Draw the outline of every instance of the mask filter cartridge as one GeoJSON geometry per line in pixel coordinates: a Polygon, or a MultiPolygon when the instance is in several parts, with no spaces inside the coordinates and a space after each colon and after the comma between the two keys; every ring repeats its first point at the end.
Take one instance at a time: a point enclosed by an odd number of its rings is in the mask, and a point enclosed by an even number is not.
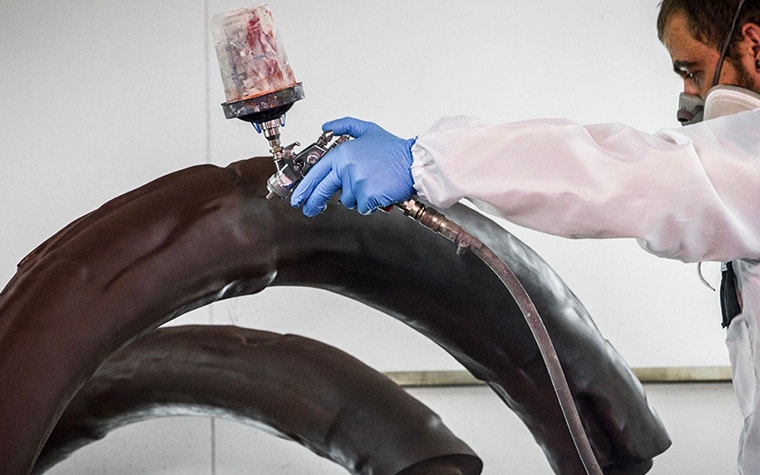
{"type": "Polygon", "coordinates": [[[704,100],[697,96],[681,93],[679,97],[679,108],[677,112],[677,118],[681,125],[688,125],[702,121],[704,117],[704,110],[705,104],[704,100]]]}

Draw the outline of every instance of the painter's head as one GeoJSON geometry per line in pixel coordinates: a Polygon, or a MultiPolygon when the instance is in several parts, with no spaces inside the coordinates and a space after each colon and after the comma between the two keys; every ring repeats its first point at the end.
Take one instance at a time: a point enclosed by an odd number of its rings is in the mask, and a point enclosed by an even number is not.
{"type": "Polygon", "coordinates": [[[714,84],[731,84],[760,92],[760,0],[666,0],[662,0],[657,21],[658,36],[670,53],[674,70],[684,79],[684,93],[704,98],[714,84]],[[720,59],[725,46],[725,59],[720,59]]]}

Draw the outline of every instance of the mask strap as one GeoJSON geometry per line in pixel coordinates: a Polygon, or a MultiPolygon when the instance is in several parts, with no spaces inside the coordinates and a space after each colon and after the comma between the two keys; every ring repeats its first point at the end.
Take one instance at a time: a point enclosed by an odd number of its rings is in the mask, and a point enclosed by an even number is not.
{"type": "Polygon", "coordinates": [[[716,69],[712,84],[712,87],[716,86],[718,83],[722,68],[723,63],[727,54],[734,32],[737,23],[745,0],[739,0],[737,8],[731,27],[729,31],[720,56],[716,69]]]}

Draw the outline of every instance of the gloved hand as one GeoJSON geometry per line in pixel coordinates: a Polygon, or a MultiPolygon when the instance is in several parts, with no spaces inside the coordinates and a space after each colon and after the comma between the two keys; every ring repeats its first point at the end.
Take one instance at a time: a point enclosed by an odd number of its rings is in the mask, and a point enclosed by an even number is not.
{"type": "Polygon", "coordinates": [[[411,171],[412,155],[410,151],[415,139],[405,140],[395,136],[373,123],[350,118],[343,118],[323,124],[323,131],[332,130],[336,136],[346,134],[356,138],[340,145],[326,154],[309,172],[295,189],[291,197],[291,205],[295,207],[303,205],[303,213],[307,216],[315,216],[324,210],[327,202],[334,193],[341,190],[340,200],[343,205],[362,214],[368,214],[379,208],[383,208],[410,198],[414,193],[411,171]]]}

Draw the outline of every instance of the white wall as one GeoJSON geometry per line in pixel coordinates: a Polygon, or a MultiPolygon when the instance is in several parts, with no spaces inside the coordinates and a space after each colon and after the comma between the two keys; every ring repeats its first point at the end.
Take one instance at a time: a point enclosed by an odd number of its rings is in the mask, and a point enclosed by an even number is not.
{"type": "MultiPolygon", "coordinates": [[[[0,5],[0,152],[5,173],[0,176],[0,222],[0,282],[9,280],[22,256],[63,226],[106,201],[163,174],[197,163],[225,164],[244,157],[267,154],[268,146],[245,123],[223,119],[223,90],[207,25],[211,15],[255,3],[236,0],[167,0],[145,1],[87,0],[1,0],[0,5]]],[[[680,87],[654,29],[658,0],[496,1],[465,2],[449,0],[376,1],[324,0],[319,2],[269,1],[298,80],[303,82],[307,97],[290,111],[283,140],[307,143],[317,137],[322,121],[349,114],[376,121],[398,135],[415,136],[441,115],[468,114],[498,122],[553,115],[583,122],[623,121],[648,132],[675,125],[674,112],[680,87]]],[[[727,365],[716,295],[698,282],[695,266],[655,259],[629,241],[568,241],[505,225],[545,257],[583,301],[601,329],[632,366],[727,365]]],[[[214,305],[181,318],[179,322],[227,323],[303,334],[343,348],[379,370],[460,369],[457,363],[435,346],[397,322],[353,302],[316,290],[269,289],[258,295],[214,305]]],[[[252,430],[221,421],[182,418],[130,426],[94,448],[128,473],[243,473],[250,469],[252,452],[258,462],[273,450],[254,451],[252,430]]],[[[688,470],[659,469],[668,460],[716,468],[701,473],[731,473],[739,421],[727,385],[650,387],[656,407],[677,439],[654,473],[696,473],[688,470]],[[705,438],[702,407],[725,426],[726,436],[705,438]]],[[[412,391],[438,406],[447,423],[467,414],[461,430],[470,431],[492,460],[485,473],[504,473],[516,460],[531,466],[513,473],[544,473],[547,469],[534,443],[518,424],[481,427],[477,421],[513,417],[500,405],[480,403],[480,398],[496,399],[482,388],[412,391]],[[515,457],[503,456],[506,446],[520,447],[515,457]]],[[[90,449],[53,473],[116,473],[115,468],[84,467],[93,456],[90,449]]],[[[280,473],[325,473],[322,468],[304,469],[315,458],[308,455],[280,473]]],[[[704,274],[714,285],[718,279],[716,265],[706,265],[704,274]]],[[[276,450],[275,465],[299,458],[276,450]]]]}

